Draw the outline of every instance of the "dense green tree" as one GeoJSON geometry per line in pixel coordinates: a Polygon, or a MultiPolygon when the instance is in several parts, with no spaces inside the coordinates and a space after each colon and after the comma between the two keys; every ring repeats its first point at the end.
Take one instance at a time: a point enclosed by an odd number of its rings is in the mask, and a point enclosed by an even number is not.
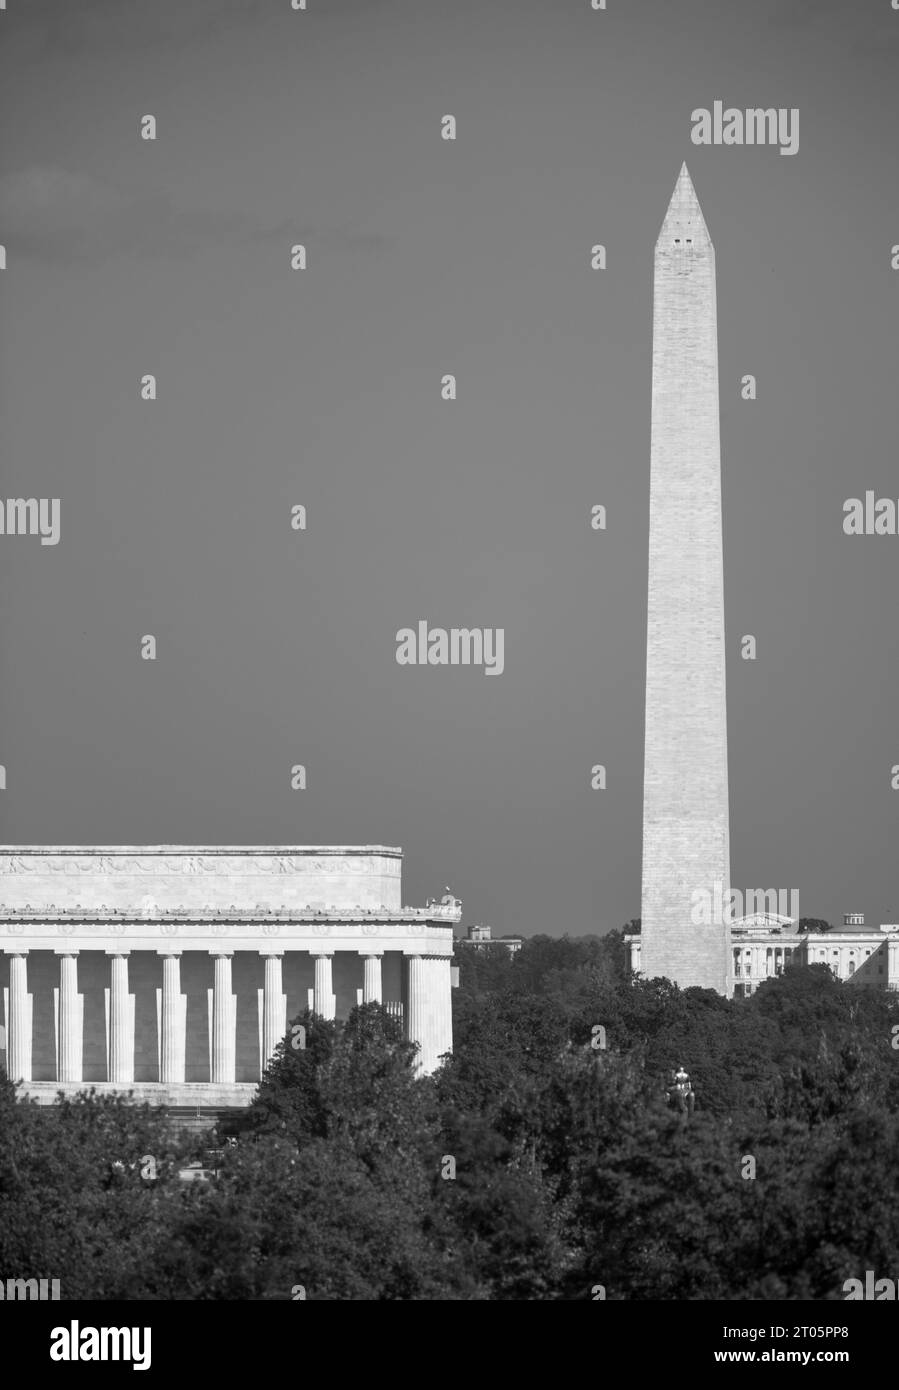
{"type": "Polygon", "coordinates": [[[459,985],[468,994],[475,996],[495,992],[508,986],[513,968],[513,955],[507,948],[495,942],[475,946],[457,942],[453,959],[460,972],[459,985]]]}
{"type": "Polygon", "coordinates": [[[0,1269],[20,1273],[20,1277],[59,1279],[64,1298],[128,1296],[128,1289],[140,1287],[149,1254],[166,1235],[170,1195],[181,1187],[177,1174],[185,1144],[170,1133],[164,1118],[146,1106],[132,1106],[122,1100],[87,1094],[46,1107],[16,1099],[14,1089],[4,1077],[0,1083],[0,1269]]]}
{"type": "Polygon", "coordinates": [[[795,966],[742,1000],[629,975],[620,931],[601,938],[530,938],[518,953],[461,949],[461,986],[453,992],[455,1052],[433,1078],[416,1073],[416,1051],[384,1008],[366,1004],[340,1024],[305,1013],[291,1024],[247,1112],[224,1128],[230,1140],[213,1181],[186,1183],[177,1176],[187,1157],[208,1146],[208,1138],[174,1137],[163,1114],[88,1093],[47,1108],[24,1101],[0,1074],[0,1267],[28,1277],[60,1278],[65,1298],[474,1300],[590,1299],[599,1283],[609,1299],[840,1299],[846,1278],[892,1275],[899,1242],[899,1049],[899,1000],[894,994],[842,984],[823,966],[795,966]],[[693,1117],[679,1115],[666,1102],[671,1069],[682,1064],[690,1071],[699,1101],[693,1117]]]}

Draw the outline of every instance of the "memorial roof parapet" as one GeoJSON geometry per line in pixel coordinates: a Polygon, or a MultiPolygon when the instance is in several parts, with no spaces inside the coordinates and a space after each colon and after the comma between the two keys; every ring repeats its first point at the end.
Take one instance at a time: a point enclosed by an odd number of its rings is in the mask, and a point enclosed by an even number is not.
{"type": "Polygon", "coordinates": [[[395,908],[337,907],[269,908],[262,906],[248,909],[236,907],[224,908],[122,908],[66,906],[14,907],[0,904],[0,921],[99,923],[112,922],[128,922],[141,923],[166,921],[208,923],[220,921],[243,922],[307,922],[322,921],[351,922],[380,921],[385,923],[426,922],[457,923],[461,918],[461,905],[432,904],[424,908],[395,908]]]}

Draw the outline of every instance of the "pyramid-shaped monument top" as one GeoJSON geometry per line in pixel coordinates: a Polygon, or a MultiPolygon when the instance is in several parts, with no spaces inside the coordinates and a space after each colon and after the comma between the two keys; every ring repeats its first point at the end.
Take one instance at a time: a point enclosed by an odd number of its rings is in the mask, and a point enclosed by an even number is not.
{"type": "Polygon", "coordinates": [[[712,243],[688,169],[685,162],[681,168],[657,242],[657,246],[670,245],[681,247],[687,245],[711,247],[712,243]]]}

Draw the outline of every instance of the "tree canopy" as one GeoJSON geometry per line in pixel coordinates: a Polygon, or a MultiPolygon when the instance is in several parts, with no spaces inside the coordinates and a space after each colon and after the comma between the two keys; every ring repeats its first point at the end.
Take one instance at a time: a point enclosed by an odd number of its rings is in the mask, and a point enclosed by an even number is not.
{"type": "Polygon", "coordinates": [[[365,1004],[341,1024],[304,1014],[292,1022],[248,1110],[224,1126],[224,1156],[212,1181],[186,1183],[178,1173],[210,1140],[173,1132],[164,1114],[87,1093],[46,1108],[26,1101],[0,1077],[0,1267],[28,1277],[59,1278],[66,1298],[588,1300],[600,1284],[607,1299],[842,1299],[844,1281],[872,1269],[890,1274],[899,1244],[899,1047],[899,1000],[895,994],[839,983],[824,965],[791,967],[744,1000],[632,977],[625,964],[621,931],[602,937],[532,937],[514,956],[503,947],[459,948],[460,987],[453,992],[455,1053],[433,1078],[416,1075],[414,1047],[382,1006],[365,1004]],[[699,1103],[689,1120],[668,1106],[670,1071],[681,1064],[689,1071],[699,1103]]]}

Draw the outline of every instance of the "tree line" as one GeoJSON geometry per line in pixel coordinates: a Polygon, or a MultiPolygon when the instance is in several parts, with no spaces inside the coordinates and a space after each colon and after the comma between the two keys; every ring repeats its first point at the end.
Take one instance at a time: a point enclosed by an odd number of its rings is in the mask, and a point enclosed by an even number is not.
{"type": "Polygon", "coordinates": [[[249,1109],[224,1125],[218,1174],[209,1181],[186,1183],[178,1174],[210,1141],[172,1130],[164,1114],[90,1092],[45,1108],[26,1101],[0,1076],[0,1274],[61,1279],[63,1298],[228,1300],[843,1299],[846,1279],[892,1276],[899,1242],[899,999],[890,993],[839,984],[824,965],[793,967],[744,1000],[632,977],[626,967],[622,931],[600,937],[531,937],[514,956],[499,945],[459,948],[460,986],[454,992],[454,1053],[432,1078],[414,1074],[415,1048],[378,1004],[358,1007],[344,1023],[302,1014],[287,1031],[249,1109]],[[674,1067],[686,1066],[699,1098],[688,1120],[667,1105],[667,1082],[674,1067]]]}

